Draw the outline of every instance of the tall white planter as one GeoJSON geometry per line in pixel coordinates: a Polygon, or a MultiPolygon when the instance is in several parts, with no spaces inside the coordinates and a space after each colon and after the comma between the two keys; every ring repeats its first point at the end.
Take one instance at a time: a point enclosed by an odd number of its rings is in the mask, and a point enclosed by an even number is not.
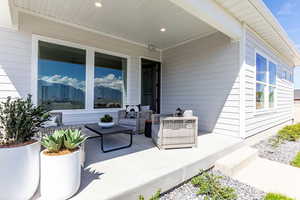
{"type": "Polygon", "coordinates": [[[40,143],[36,142],[31,144],[23,146],[18,147],[6,148],[0,148],[0,200],[4,199],[23,200],[30,199],[34,194],[38,186],[39,182],[39,163],[40,143]]]}
{"type": "Polygon", "coordinates": [[[67,199],[74,195],[78,191],[80,184],[81,176],[80,155],[80,151],[78,150],[69,154],[56,156],[50,156],[43,154],[45,150],[40,153],[41,157],[41,178],[40,183],[41,195],[42,199],[53,200],[60,200],[67,199]]]}

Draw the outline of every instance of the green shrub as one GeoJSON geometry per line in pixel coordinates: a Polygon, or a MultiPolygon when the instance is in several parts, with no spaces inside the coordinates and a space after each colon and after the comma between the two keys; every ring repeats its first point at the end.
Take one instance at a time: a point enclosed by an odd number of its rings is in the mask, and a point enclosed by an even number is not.
{"type": "MultiPolygon", "coordinates": [[[[161,196],[161,190],[160,189],[148,200],[159,200],[160,194],[161,196]]],[[[138,199],[139,200],[145,200],[144,196],[140,195],[138,199]]]]}
{"type": "Polygon", "coordinates": [[[297,153],[297,154],[291,162],[290,164],[293,166],[300,168],[300,152],[297,153]]]}
{"type": "Polygon", "coordinates": [[[278,146],[276,145],[280,144],[285,141],[298,141],[296,140],[300,139],[300,124],[296,124],[294,125],[290,125],[283,128],[277,133],[276,137],[271,140],[271,142],[273,146],[278,146]]]}
{"type": "Polygon", "coordinates": [[[64,149],[73,150],[79,147],[79,145],[85,141],[86,139],[87,138],[83,136],[79,130],[75,130],[69,129],[67,130],[59,130],[55,131],[52,135],[44,136],[41,141],[41,144],[51,153],[56,153],[64,149]]]}
{"type": "Polygon", "coordinates": [[[268,193],[264,198],[264,200],[294,200],[296,199],[290,198],[288,197],[280,194],[272,193],[268,193]]]}
{"type": "Polygon", "coordinates": [[[49,120],[50,116],[47,109],[43,106],[34,106],[31,99],[31,95],[27,95],[29,96],[25,99],[20,98],[13,100],[9,96],[5,102],[0,103],[0,127],[1,131],[0,136],[0,145],[14,144],[23,143],[31,140],[34,135],[38,132],[40,127],[42,126],[45,121],[49,120]]]}
{"type": "Polygon", "coordinates": [[[234,200],[238,197],[237,196],[234,189],[230,187],[226,187],[221,185],[220,181],[218,180],[222,178],[221,176],[217,176],[206,172],[201,171],[201,175],[194,177],[191,181],[191,182],[194,186],[199,187],[199,189],[197,193],[199,195],[203,195],[205,196],[205,200],[234,200]]]}
{"type": "Polygon", "coordinates": [[[105,123],[106,122],[112,122],[113,121],[113,117],[107,114],[105,115],[103,115],[105,116],[101,118],[100,121],[105,123]]]}

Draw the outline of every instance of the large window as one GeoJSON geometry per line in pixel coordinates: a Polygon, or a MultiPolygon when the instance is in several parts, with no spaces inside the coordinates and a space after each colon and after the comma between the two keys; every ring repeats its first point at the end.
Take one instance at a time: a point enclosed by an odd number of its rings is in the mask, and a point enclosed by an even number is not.
{"type": "Polygon", "coordinates": [[[85,109],[85,85],[86,67],[85,69],[86,61],[86,51],[84,50],[65,46],[39,41],[38,46],[38,104],[47,104],[52,110],[75,109],[85,109]]]}
{"type": "Polygon", "coordinates": [[[263,109],[274,108],[275,104],[276,79],[276,70],[277,66],[271,61],[257,53],[256,56],[256,109],[263,109]]]}
{"type": "Polygon", "coordinates": [[[122,108],[122,101],[124,94],[126,83],[125,84],[126,78],[126,71],[127,59],[115,56],[108,55],[96,52],[95,55],[94,83],[94,108],[122,108]]]}

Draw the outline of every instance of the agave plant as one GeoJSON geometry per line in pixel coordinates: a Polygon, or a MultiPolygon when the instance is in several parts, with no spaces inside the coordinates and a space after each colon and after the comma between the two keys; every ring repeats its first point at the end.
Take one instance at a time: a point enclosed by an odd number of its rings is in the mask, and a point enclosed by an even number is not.
{"type": "Polygon", "coordinates": [[[59,152],[63,147],[64,138],[66,130],[57,130],[51,135],[46,136],[41,139],[41,144],[50,152],[59,152]]]}
{"type": "Polygon", "coordinates": [[[64,144],[65,148],[70,149],[68,150],[73,150],[77,148],[78,148],[78,146],[86,140],[86,136],[85,138],[81,133],[81,131],[77,129],[76,130],[72,130],[70,129],[66,131],[64,137],[64,144]]]}

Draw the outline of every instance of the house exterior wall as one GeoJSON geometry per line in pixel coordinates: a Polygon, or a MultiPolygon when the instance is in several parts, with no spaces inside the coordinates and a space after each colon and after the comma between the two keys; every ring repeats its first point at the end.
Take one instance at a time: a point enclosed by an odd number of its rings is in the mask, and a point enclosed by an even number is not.
{"type": "Polygon", "coordinates": [[[13,98],[25,96],[29,93],[31,93],[30,87],[31,83],[31,35],[29,34],[21,33],[17,31],[5,28],[0,28],[0,84],[0,101],[4,101],[9,95],[13,98]]]}
{"type": "MultiPolygon", "coordinates": [[[[0,29],[0,45],[6,48],[1,48],[0,63],[0,99],[4,100],[7,96],[18,97],[22,97],[33,93],[32,88],[32,78],[34,80],[32,60],[32,48],[33,34],[39,35],[45,37],[66,41],[111,52],[123,54],[128,56],[127,77],[127,95],[126,104],[140,104],[140,58],[145,57],[151,59],[160,60],[160,51],[149,51],[146,47],[125,41],[112,38],[95,33],[90,32],[44,19],[25,14],[21,14],[19,23],[19,31],[3,28],[0,29]]],[[[103,109],[97,110],[64,111],[64,124],[86,123],[98,120],[100,116],[109,112],[116,117],[116,109],[112,110],[103,109]]]]}
{"type": "MultiPolygon", "coordinates": [[[[170,49],[164,50],[162,54],[161,113],[172,113],[179,107],[186,109],[192,109],[199,118],[199,130],[240,137],[250,136],[287,121],[291,121],[293,117],[293,83],[282,79],[279,75],[284,70],[293,71],[286,62],[254,34],[250,31],[246,31],[245,44],[245,68],[243,80],[245,84],[240,84],[240,43],[231,41],[228,37],[219,32],[213,34],[170,49]],[[255,55],[255,51],[261,52],[269,57],[278,64],[277,75],[276,109],[270,112],[257,114],[255,106],[256,100],[255,55]],[[240,128],[241,124],[240,117],[243,111],[245,112],[245,129],[240,128]],[[241,110],[241,91],[245,91],[245,100],[242,105],[246,108],[241,110]],[[241,90],[242,85],[246,86],[241,90]],[[241,135],[242,131],[246,135],[241,135]]],[[[160,59],[160,52],[153,52],[142,46],[79,29],[25,14],[21,14],[19,27],[20,31],[0,27],[0,45],[5,48],[0,48],[0,100],[4,100],[7,96],[22,97],[32,92],[32,81],[33,77],[32,68],[32,35],[35,34],[48,37],[118,53],[129,55],[129,63],[127,71],[127,104],[140,104],[140,58],[144,57],[156,60],[160,59]]],[[[89,122],[96,121],[103,114],[109,112],[115,116],[116,110],[82,110],[78,112],[64,112],[64,123],[68,124],[89,122]]]]}
{"type": "Polygon", "coordinates": [[[246,120],[245,125],[245,136],[247,137],[258,133],[275,126],[288,121],[291,121],[293,117],[293,83],[289,81],[282,79],[281,75],[284,69],[290,72],[293,70],[283,59],[268,47],[253,33],[249,30],[247,30],[246,35],[246,50],[245,57],[246,62],[245,71],[245,91],[246,95],[245,106],[245,116],[246,120]],[[276,98],[275,103],[277,104],[274,110],[272,110],[260,113],[256,111],[256,78],[255,53],[256,51],[261,52],[268,57],[277,63],[277,79],[276,83],[277,89],[276,94],[275,92],[276,98]]]}
{"type": "Polygon", "coordinates": [[[179,107],[186,109],[192,109],[195,115],[199,117],[199,130],[229,135],[239,137],[240,114],[239,99],[240,92],[239,75],[240,68],[239,61],[239,42],[233,42],[226,36],[219,32],[162,52],[162,97],[161,106],[163,114],[173,112],[179,107]]]}

